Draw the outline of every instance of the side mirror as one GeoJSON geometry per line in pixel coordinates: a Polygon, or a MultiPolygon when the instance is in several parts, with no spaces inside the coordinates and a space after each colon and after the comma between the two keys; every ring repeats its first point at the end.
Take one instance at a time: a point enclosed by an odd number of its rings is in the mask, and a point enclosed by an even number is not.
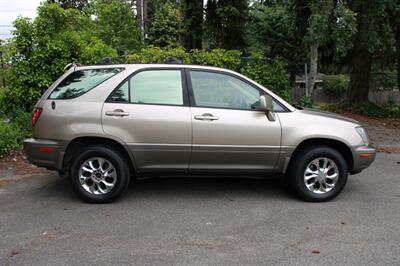
{"type": "Polygon", "coordinates": [[[260,98],[260,109],[265,112],[267,116],[270,121],[275,121],[276,119],[275,113],[273,111],[273,98],[269,95],[261,95],[260,98]]]}

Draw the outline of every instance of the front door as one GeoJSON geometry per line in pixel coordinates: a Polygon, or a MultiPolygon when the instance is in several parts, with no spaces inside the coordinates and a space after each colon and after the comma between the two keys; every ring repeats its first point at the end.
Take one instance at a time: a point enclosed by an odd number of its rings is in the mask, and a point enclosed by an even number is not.
{"type": "Polygon", "coordinates": [[[190,158],[192,134],[190,112],[186,90],[184,86],[183,70],[178,69],[148,69],[135,74],[120,85],[110,96],[103,107],[102,116],[103,129],[105,133],[121,140],[128,145],[134,157],[136,166],[140,170],[144,171],[159,170],[187,170],[190,158]]]}
{"type": "Polygon", "coordinates": [[[189,168],[193,170],[203,170],[207,169],[222,170],[239,170],[268,172],[273,170],[277,161],[280,152],[281,130],[279,119],[275,121],[269,121],[264,112],[257,110],[261,91],[240,78],[227,73],[201,70],[188,70],[191,102],[191,115],[193,130],[193,142],[191,162],[189,168]]]}

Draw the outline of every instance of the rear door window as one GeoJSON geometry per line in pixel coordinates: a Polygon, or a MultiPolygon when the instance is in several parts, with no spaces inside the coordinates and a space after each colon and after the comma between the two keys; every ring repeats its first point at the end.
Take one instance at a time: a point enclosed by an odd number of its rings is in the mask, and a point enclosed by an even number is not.
{"type": "Polygon", "coordinates": [[[84,94],[100,84],[106,80],[119,73],[124,69],[122,68],[105,68],[101,69],[91,69],[79,70],[72,73],[65,78],[52,92],[49,97],[49,99],[70,99],[78,97],[84,94]]]}
{"type": "Polygon", "coordinates": [[[172,105],[177,105],[179,106],[184,104],[183,96],[182,75],[181,70],[146,70],[136,74],[125,82],[111,94],[108,101],[115,102],[121,102],[139,104],[172,105]]]}

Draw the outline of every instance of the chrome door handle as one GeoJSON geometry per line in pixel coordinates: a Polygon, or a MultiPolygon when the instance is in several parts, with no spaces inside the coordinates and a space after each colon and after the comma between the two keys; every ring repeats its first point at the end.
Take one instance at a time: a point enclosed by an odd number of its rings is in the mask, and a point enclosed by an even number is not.
{"type": "Polygon", "coordinates": [[[205,113],[205,114],[200,115],[196,115],[193,117],[197,120],[208,120],[210,121],[217,120],[220,118],[216,116],[213,116],[213,115],[209,113],[205,113]]]}
{"type": "Polygon", "coordinates": [[[122,117],[125,116],[129,116],[129,113],[127,112],[125,112],[121,109],[116,109],[112,111],[107,111],[106,110],[105,115],[110,116],[118,116],[122,117]]]}

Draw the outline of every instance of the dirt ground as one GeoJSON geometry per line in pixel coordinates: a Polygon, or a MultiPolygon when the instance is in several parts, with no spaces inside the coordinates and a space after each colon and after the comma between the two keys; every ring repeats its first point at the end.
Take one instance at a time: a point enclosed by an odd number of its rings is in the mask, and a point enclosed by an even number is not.
{"type": "Polygon", "coordinates": [[[400,153],[400,118],[375,118],[354,114],[348,112],[346,113],[342,113],[342,115],[352,118],[358,121],[363,124],[367,131],[372,145],[376,147],[378,151],[382,152],[391,153],[400,153]]]}
{"type": "MultiPolygon", "coordinates": [[[[373,118],[350,113],[342,113],[342,115],[355,119],[362,123],[367,130],[372,145],[376,147],[379,152],[394,153],[400,153],[400,118],[373,118]]],[[[50,172],[45,169],[36,167],[29,163],[21,150],[11,152],[10,154],[4,156],[0,156],[0,185],[3,185],[14,182],[19,179],[23,179],[27,176],[38,175],[48,173],[50,172]],[[10,173],[13,173],[14,178],[8,178],[10,173]]]]}

